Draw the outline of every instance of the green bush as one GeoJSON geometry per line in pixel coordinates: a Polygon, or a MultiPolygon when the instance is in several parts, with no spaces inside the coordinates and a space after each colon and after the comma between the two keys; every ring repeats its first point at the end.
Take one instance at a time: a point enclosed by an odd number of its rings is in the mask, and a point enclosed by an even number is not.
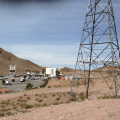
{"type": "Polygon", "coordinates": [[[32,89],[33,85],[34,84],[29,83],[26,85],[26,89],[32,89]]]}
{"type": "Polygon", "coordinates": [[[55,95],[56,94],[52,94],[53,98],[55,95]]]}
{"type": "Polygon", "coordinates": [[[84,101],[86,97],[84,94],[84,92],[81,92],[80,95],[79,95],[81,100],[84,101]]]}
{"type": "Polygon", "coordinates": [[[40,107],[41,105],[40,104],[36,104],[35,102],[34,106],[40,107]]]}
{"type": "Polygon", "coordinates": [[[32,105],[27,104],[23,107],[26,109],[32,108],[34,106],[32,105]]]}
{"type": "Polygon", "coordinates": [[[44,98],[47,98],[47,95],[44,95],[44,98]]]}
{"type": "Polygon", "coordinates": [[[73,92],[71,96],[71,101],[77,101],[76,95],[77,94],[73,92]]]}
{"type": "Polygon", "coordinates": [[[37,98],[34,100],[37,101],[39,99],[37,98]]]}
{"type": "Polygon", "coordinates": [[[62,95],[57,95],[60,97],[62,97],[62,95]]]}
{"type": "Polygon", "coordinates": [[[47,106],[47,103],[43,103],[42,106],[47,106]]]}
{"type": "Polygon", "coordinates": [[[56,99],[57,101],[60,100],[60,97],[57,97],[56,99]]]}
{"type": "Polygon", "coordinates": [[[3,111],[2,114],[0,111],[0,116],[4,116],[4,115],[3,111]]]}
{"type": "Polygon", "coordinates": [[[35,94],[36,98],[38,95],[39,94],[35,94]]]}
{"type": "Polygon", "coordinates": [[[51,104],[55,105],[58,105],[60,103],[58,102],[56,102],[51,104]]]}
{"type": "Polygon", "coordinates": [[[3,78],[2,83],[3,86],[5,84],[5,80],[3,78]]]}
{"type": "Polygon", "coordinates": [[[24,103],[20,105],[21,108],[28,109],[33,107],[33,105],[28,104],[24,104],[24,103]]]}
{"type": "Polygon", "coordinates": [[[24,94],[24,96],[27,96],[27,94],[24,94]]]}
{"type": "Polygon", "coordinates": [[[19,107],[15,106],[14,105],[13,109],[17,109],[19,107]]]}
{"type": "Polygon", "coordinates": [[[40,99],[39,98],[38,102],[42,102],[44,100],[40,99]]]}
{"type": "Polygon", "coordinates": [[[45,78],[45,83],[42,85],[40,85],[40,88],[42,88],[46,86],[50,78],[46,79],[45,78]]]}
{"type": "Polygon", "coordinates": [[[5,113],[9,116],[11,115],[11,112],[9,112],[5,113]]]}
{"type": "Polygon", "coordinates": [[[27,97],[28,101],[30,98],[31,97],[27,97]]]}
{"type": "Polygon", "coordinates": [[[69,94],[70,94],[70,91],[66,92],[69,94]]]}
{"type": "Polygon", "coordinates": [[[15,82],[15,79],[12,79],[12,82],[15,82]]]}
{"type": "Polygon", "coordinates": [[[112,85],[110,88],[109,86],[109,89],[113,89],[112,85]]]}
{"type": "Polygon", "coordinates": [[[9,101],[2,100],[1,103],[1,104],[5,104],[8,105],[9,103],[9,101]]]}

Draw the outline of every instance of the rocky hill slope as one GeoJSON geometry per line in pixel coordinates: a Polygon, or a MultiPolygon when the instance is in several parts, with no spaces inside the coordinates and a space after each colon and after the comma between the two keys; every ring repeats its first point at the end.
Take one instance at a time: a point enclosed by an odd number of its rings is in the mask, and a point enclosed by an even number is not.
{"type": "Polygon", "coordinates": [[[6,51],[1,48],[0,49],[0,74],[3,75],[4,74],[8,74],[9,72],[10,65],[16,65],[16,74],[21,74],[26,73],[27,68],[29,70],[35,71],[33,70],[38,71],[40,71],[38,72],[42,71],[43,67],[39,66],[36,64],[28,60],[26,60],[19,58],[11,53],[6,51]]]}

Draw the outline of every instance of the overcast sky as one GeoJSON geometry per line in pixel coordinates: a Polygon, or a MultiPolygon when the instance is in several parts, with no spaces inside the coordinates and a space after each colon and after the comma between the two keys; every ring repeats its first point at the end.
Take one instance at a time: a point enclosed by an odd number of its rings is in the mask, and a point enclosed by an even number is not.
{"type": "MultiPolygon", "coordinates": [[[[16,3],[15,0],[1,0],[0,5],[0,47],[1,47],[5,50],[12,53],[20,58],[26,59],[31,61],[41,66],[55,67],[59,67],[59,65],[65,66],[75,68],[76,60],[82,33],[83,26],[84,24],[85,16],[87,9],[88,1],[90,0],[34,0],[34,2],[30,0],[18,0],[16,3]]],[[[116,23],[118,35],[118,38],[120,38],[120,21],[120,2],[119,0],[113,0],[114,12],[116,17],[116,23]],[[118,4],[114,3],[116,1],[118,4]]]]}

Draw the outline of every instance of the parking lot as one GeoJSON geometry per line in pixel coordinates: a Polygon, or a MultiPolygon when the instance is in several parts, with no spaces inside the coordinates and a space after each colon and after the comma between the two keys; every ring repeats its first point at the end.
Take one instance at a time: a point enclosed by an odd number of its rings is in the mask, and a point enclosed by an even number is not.
{"type": "MultiPolygon", "coordinates": [[[[26,87],[27,83],[32,83],[33,84],[33,88],[40,87],[40,85],[41,85],[45,82],[42,80],[47,79],[47,77],[43,77],[39,78],[36,80],[31,79],[31,78],[23,82],[20,82],[20,78],[22,77],[14,78],[14,77],[10,75],[11,76],[7,76],[4,78],[9,78],[5,80],[8,81],[13,84],[11,85],[2,85],[2,80],[0,80],[0,89],[8,89],[14,91],[23,91],[26,87]],[[12,82],[12,79],[15,79],[15,82],[12,82]]],[[[0,77],[0,79],[4,79],[2,78],[0,77]]]]}

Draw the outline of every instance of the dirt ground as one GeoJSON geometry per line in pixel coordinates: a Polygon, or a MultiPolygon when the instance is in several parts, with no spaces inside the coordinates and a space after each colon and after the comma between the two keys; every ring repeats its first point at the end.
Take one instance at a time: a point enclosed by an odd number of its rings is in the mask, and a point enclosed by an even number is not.
{"type": "MultiPolygon", "coordinates": [[[[1,94],[0,97],[0,101],[9,101],[10,104],[6,105],[7,104],[2,104],[5,106],[1,106],[0,109],[6,108],[11,108],[11,110],[7,111],[7,114],[4,115],[6,116],[0,117],[0,120],[36,120],[60,120],[58,119],[67,120],[120,120],[120,99],[98,99],[98,97],[103,96],[112,95],[112,90],[114,94],[114,85],[112,89],[109,89],[108,85],[104,82],[102,80],[96,82],[95,86],[92,86],[95,84],[90,84],[90,90],[92,90],[90,94],[89,95],[89,100],[85,98],[85,101],[73,101],[69,103],[68,102],[69,96],[69,92],[71,89],[70,84],[72,83],[69,81],[58,81],[54,79],[52,79],[45,88],[36,89],[22,92],[6,94],[1,94]],[[30,105],[35,105],[29,109],[25,109],[24,106],[25,102],[26,103],[30,105]],[[12,115],[8,116],[9,115],[8,112],[10,111],[12,115]],[[29,97],[30,99],[27,98],[29,97]]],[[[81,85],[77,88],[74,88],[74,92],[79,93],[87,91],[85,85],[81,85]]],[[[118,95],[120,95],[120,93],[118,90],[118,95]]]]}

